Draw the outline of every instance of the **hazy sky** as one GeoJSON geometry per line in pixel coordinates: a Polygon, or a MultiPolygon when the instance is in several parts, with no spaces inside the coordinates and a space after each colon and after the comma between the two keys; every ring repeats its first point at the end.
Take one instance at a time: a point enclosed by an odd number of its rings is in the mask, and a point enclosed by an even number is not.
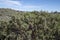
{"type": "Polygon", "coordinates": [[[0,0],[0,8],[10,8],[20,10],[27,11],[38,10],[39,12],[39,10],[52,11],[60,11],[60,0],[0,0]]]}

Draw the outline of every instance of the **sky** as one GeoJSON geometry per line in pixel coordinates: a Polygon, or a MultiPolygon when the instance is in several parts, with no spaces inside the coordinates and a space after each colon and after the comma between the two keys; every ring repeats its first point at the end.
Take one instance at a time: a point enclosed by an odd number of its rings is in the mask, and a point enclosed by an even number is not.
{"type": "Polygon", "coordinates": [[[26,11],[35,11],[33,10],[38,11],[42,11],[40,10],[47,11],[59,11],[60,13],[60,0],[0,0],[0,8],[9,8],[17,10],[26,11]]]}

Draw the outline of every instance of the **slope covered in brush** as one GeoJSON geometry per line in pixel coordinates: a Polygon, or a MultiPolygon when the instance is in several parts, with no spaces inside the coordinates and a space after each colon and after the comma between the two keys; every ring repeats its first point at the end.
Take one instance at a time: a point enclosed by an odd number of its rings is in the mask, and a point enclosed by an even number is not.
{"type": "MultiPolygon", "coordinates": [[[[20,11],[11,10],[11,9],[2,9],[5,10],[5,11],[2,12],[2,11],[0,11],[1,14],[0,14],[0,19],[1,17],[4,17],[4,18],[1,18],[5,20],[0,20],[0,40],[60,40],[60,15],[59,12],[51,12],[49,13],[50,12],[40,11],[39,13],[38,11],[33,11],[33,12],[20,12],[20,11]],[[9,18],[6,18],[6,16],[9,18]],[[7,21],[9,19],[9,21],[7,21]],[[6,19],[5,18],[6,18],[6,19]]],[[[1,8],[0,10],[2,10],[1,8]]]]}

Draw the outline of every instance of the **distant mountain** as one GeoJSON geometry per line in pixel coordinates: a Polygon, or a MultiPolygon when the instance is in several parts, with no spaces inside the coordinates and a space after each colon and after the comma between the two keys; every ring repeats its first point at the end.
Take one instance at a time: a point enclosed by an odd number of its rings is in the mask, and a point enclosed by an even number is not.
{"type": "Polygon", "coordinates": [[[22,11],[15,10],[7,8],[0,8],[0,22],[2,19],[2,21],[7,19],[8,20],[12,17],[10,16],[15,16],[16,14],[23,13],[22,11]]]}

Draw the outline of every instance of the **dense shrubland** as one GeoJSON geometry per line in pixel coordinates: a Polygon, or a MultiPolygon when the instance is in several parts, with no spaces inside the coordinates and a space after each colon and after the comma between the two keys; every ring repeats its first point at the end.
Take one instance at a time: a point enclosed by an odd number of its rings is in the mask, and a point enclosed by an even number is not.
{"type": "MultiPolygon", "coordinates": [[[[1,18],[4,15],[4,18],[7,18],[5,16],[7,16],[9,18],[10,17],[10,19],[8,20],[8,19],[0,20],[0,40],[60,40],[60,15],[59,12],[52,12],[52,13],[49,13],[49,12],[40,11],[41,12],[33,11],[33,12],[19,12],[19,11],[12,10],[12,12],[11,12],[11,9],[9,10],[8,9],[3,9],[4,11],[3,12],[2,11],[0,11],[1,14],[0,15],[1,18]],[[4,14],[4,12],[6,13],[4,14]],[[6,10],[7,10],[7,11],[6,10]],[[1,12],[2,12],[2,13],[1,12]],[[3,14],[2,14],[3,13],[3,14]],[[8,21],[7,21],[8,20],[8,21]]],[[[3,19],[3,18],[2,18],[3,19]]]]}

